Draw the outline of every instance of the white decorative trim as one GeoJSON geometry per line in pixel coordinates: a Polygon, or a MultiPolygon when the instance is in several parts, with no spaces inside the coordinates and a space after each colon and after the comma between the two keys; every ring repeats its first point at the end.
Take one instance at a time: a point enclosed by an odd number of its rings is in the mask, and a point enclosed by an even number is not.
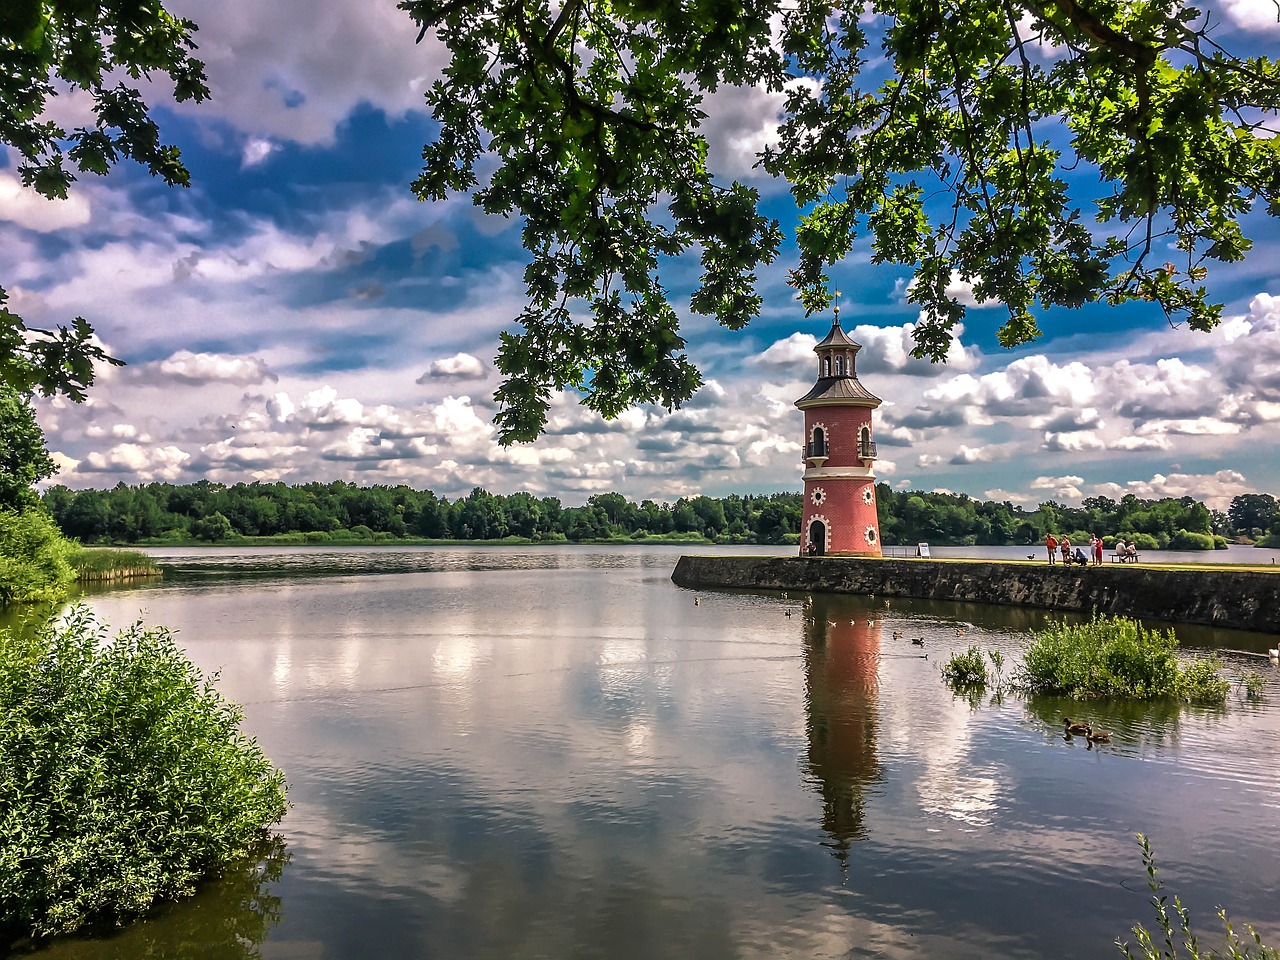
{"type": "Polygon", "coordinates": [[[812,530],[813,524],[819,522],[823,524],[826,530],[827,547],[830,546],[832,535],[832,526],[830,521],[825,515],[817,514],[810,517],[808,524],[804,531],[804,546],[808,546],[811,541],[810,535],[812,530]]]}
{"type": "Polygon", "coordinates": [[[878,531],[874,525],[870,525],[865,529],[864,536],[866,541],[871,547],[876,545],[878,538],[878,531]]]}
{"type": "Polygon", "coordinates": [[[823,487],[814,487],[811,493],[811,500],[815,506],[819,506],[826,500],[827,496],[823,487]]]}
{"type": "Polygon", "coordinates": [[[806,481],[837,480],[845,479],[876,480],[872,467],[838,466],[840,467],[812,467],[805,470],[802,479],[806,481]]]}
{"type": "Polygon", "coordinates": [[[874,503],[875,497],[874,490],[874,486],[869,485],[864,488],[862,496],[864,503],[869,505],[874,503]]]}

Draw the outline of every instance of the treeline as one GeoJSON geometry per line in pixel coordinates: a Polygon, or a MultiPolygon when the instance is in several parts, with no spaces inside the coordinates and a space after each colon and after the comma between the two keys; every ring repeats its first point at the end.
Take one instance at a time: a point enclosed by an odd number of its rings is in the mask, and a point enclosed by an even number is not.
{"type": "Polygon", "coordinates": [[[402,485],[362,487],[340,481],[326,484],[240,483],[230,486],[204,481],[189,485],[154,483],[137,487],[119,485],[108,491],[73,491],[60,485],[45,492],[43,501],[65,534],[87,543],[199,539],[217,542],[239,536],[301,536],[304,540],[429,538],[434,539],[490,540],[514,537],[538,541],[575,541],[650,537],[704,537],[729,542],[785,543],[797,538],[801,516],[799,495],[793,494],[682,498],[671,504],[645,500],[637,504],[614,492],[592,496],[584,506],[566,507],[555,497],[537,497],[529,493],[492,494],[479,487],[454,501],[402,485]]]}
{"type": "MultiPolygon", "coordinates": [[[[673,503],[629,500],[618,493],[595,494],[582,506],[566,507],[556,497],[537,497],[529,493],[492,494],[479,487],[455,501],[403,485],[362,487],[348,483],[240,483],[229,486],[202,480],[189,486],[164,483],[78,491],[55,485],[42,500],[64,533],[85,543],[130,543],[197,539],[215,542],[241,537],[291,537],[312,542],[340,539],[386,540],[413,537],[434,539],[491,540],[514,537],[537,541],[583,541],[655,537],[700,538],[729,543],[795,543],[803,511],[800,493],[680,498],[673,503]]],[[[1145,500],[1129,494],[1119,500],[1090,496],[1077,508],[1049,501],[1031,511],[1009,502],[981,501],[962,495],[897,491],[882,483],[877,488],[881,532],[884,544],[993,545],[1040,543],[1049,532],[1087,542],[1089,534],[1137,540],[1140,548],[1209,549],[1226,546],[1227,538],[1263,541],[1280,529],[1276,500],[1268,494],[1236,496],[1228,513],[1213,512],[1191,497],[1145,500]]]]}

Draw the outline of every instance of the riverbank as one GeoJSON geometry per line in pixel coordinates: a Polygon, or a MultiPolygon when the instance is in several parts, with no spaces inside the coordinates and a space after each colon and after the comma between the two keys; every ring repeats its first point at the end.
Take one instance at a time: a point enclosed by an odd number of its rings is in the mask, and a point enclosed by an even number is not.
{"type": "Polygon", "coordinates": [[[1167,566],[1108,564],[1096,567],[1066,567],[1033,561],[1009,561],[713,556],[681,556],[670,578],[679,586],[688,588],[761,589],[902,597],[1034,607],[1084,614],[1103,613],[1179,623],[1203,624],[1271,634],[1280,633],[1280,574],[1269,567],[1167,566]]]}

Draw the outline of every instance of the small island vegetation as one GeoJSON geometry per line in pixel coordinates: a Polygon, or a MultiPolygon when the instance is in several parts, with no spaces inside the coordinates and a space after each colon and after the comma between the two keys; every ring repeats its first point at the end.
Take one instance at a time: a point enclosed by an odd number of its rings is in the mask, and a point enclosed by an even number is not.
{"type": "MultiPolygon", "coordinates": [[[[635,502],[617,493],[596,494],[579,507],[527,492],[496,494],[479,487],[454,500],[405,485],[363,487],[345,482],[219,484],[206,480],[191,484],[154,483],[101,490],[51,487],[41,499],[65,534],[87,544],[154,545],[241,542],[300,544],[399,542],[646,542],[796,544],[803,507],[799,492],[747,495],[681,497],[670,503],[647,499],[635,502]]],[[[1078,508],[1048,501],[1031,510],[1012,503],[980,500],[961,494],[898,491],[879,483],[877,497],[881,534],[885,545],[1040,545],[1049,531],[1084,543],[1096,532],[1110,547],[1117,535],[1136,542],[1140,551],[1224,549],[1230,540],[1260,540],[1278,525],[1274,499],[1264,493],[1238,496],[1227,513],[1213,511],[1191,497],[1145,500],[1130,494],[1118,500],[1090,496],[1078,508]]]]}
{"type": "Polygon", "coordinates": [[[202,879],[257,853],[286,809],[284,777],[240,728],[242,714],[182,652],[169,631],[136,623],[112,638],[84,607],[75,607],[60,620],[0,633],[0,905],[0,950],[20,939],[121,924],[145,915],[155,904],[191,894],[202,879]]]}
{"type": "MultiPolygon", "coordinates": [[[[1133,618],[1096,616],[1084,622],[1055,621],[1035,633],[1024,650],[1022,663],[1015,673],[1014,686],[1022,692],[1080,699],[1113,698],[1136,700],[1170,699],[1203,704],[1219,704],[1225,702],[1231,683],[1220,675],[1221,663],[1213,656],[1184,660],[1178,656],[1179,643],[1173,630],[1149,629],[1133,618]]],[[[975,645],[952,655],[941,669],[943,680],[956,689],[987,686],[989,678],[983,652],[975,645]]],[[[1258,683],[1245,680],[1246,687],[1252,692],[1258,683]]],[[[993,663],[999,652],[991,652],[993,663]]]]}

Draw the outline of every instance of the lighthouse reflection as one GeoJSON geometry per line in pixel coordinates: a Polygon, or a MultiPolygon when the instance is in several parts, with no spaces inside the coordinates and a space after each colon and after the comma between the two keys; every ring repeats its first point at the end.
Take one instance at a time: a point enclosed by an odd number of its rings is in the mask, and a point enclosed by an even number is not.
{"type": "Polygon", "coordinates": [[[829,838],[824,842],[845,866],[853,843],[866,838],[865,815],[868,792],[884,777],[876,752],[878,717],[879,669],[882,621],[866,609],[853,606],[845,598],[814,596],[805,618],[806,723],[809,743],[808,769],[822,798],[822,826],[829,838]]]}

